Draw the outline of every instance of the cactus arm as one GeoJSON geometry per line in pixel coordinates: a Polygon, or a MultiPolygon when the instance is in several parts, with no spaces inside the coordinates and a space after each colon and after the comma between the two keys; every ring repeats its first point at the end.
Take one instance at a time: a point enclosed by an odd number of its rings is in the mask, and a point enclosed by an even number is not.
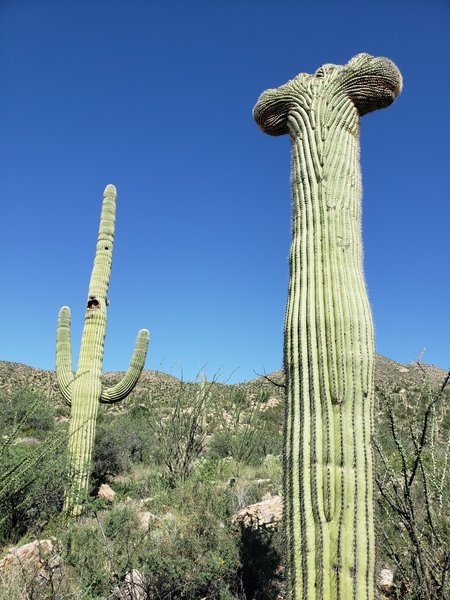
{"type": "Polygon", "coordinates": [[[65,306],[60,309],[58,317],[56,348],[56,372],[58,385],[66,403],[71,407],[72,391],[72,386],[74,379],[74,375],[72,371],[71,333],[71,316],[70,309],[65,306]]]}
{"type": "Polygon", "coordinates": [[[100,403],[112,404],[122,400],[131,393],[137,382],[140,376],[144,366],[149,342],[149,332],[145,329],[141,329],[138,334],[134,350],[129,367],[122,379],[115,385],[102,391],[100,399],[100,403]]]}
{"type": "Polygon", "coordinates": [[[374,521],[371,435],[372,431],[374,356],[373,328],[362,268],[361,215],[361,186],[358,140],[360,117],[369,112],[390,105],[401,90],[401,75],[391,61],[360,53],[345,65],[323,65],[314,75],[302,74],[276,89],[269,89],[261,95],[254,109],[254,119],[264,132],[274,136],[290,134],[292,148],[292,241],[289,260],[290,275],[284,339],[284,361],[287,388],[284,431],[284,487],[287,593],[288,600],[374,600],[374,521]]]}

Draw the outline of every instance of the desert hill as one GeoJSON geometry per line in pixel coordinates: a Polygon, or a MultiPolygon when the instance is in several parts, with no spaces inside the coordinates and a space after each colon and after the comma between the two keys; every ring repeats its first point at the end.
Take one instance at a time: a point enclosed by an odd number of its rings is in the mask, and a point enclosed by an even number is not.
{"type": "MultiPolygon", "coordinates": [[[[434,366],[419,363],[401,364],[377,354],[376,360],[375,381],[377,388],[398,392],[407,391],[419,391],[426,380],[432,390],[436,390],[442,386],[447,374],[444,370],[434,366]]],[[[38,369],[23,364],[4,361],[0,361],[0,390],[9,393],[25,388],[30,388],[50,396],[58,403],[63,401],[58,389],[55,372],[38,369]]],[[[176,386],[179,381],[175,376],[158,371],[150,370],[144,370],[132,395],[141,397],[162,385],[167,388],[172,385],[176,386]]],[[[284,377],[282,370],[245,382],[231,385],[249,391],[257,387],[266,386],[272,395],[281,396],[283,392],[284,377]]],[[[106,372],[103,377],[104,384],[109,386],[117,382],[123,374],[119,372],[106,372]]]]}

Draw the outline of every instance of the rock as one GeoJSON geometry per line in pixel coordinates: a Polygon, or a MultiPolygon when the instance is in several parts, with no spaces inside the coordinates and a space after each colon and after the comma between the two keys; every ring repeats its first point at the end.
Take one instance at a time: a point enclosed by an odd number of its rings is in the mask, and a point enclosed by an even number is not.
{"type": "Polygon", "coordinates": [[[18,565],[23,568],[34,566],[38,564],[52,553],[53,549],[53,542],[48,538],[47,540],[36,540],[22,546],[11,548],[8,553],[0,562],[0,571],[4,571],[18,565]]]}
{"type": "Polygon", "coordinates": [[[142,507],[146,506],[146,505],[151,503],[154,499],[153,497],[149,497],[141,499],[140,499],[138,503],[140,507],[142,507]]]}
{"type": "Polygon", "coordinates": [[[13,441],[13,445],[22,444],[29,446],[36,446],[41,444],[41,440],[38,439],[34,437],[18,437],[13,441]]]}
{"type": "Polygon", "coordinates": [[[283,514],[283,501],[282,497],[277,495],[268,497],[266,495],[263,501],[247,506],[237,512],[232,518],[232,524],[239,525],[253,529],[257,529],[261,527],[274,528],[281,522],[283,514]]]}
{"type": "Polygon", "coordinates": [[[174,521],[175,519],[175,518],[174,514],[169,511],[163,515],[162,514],[161,521],[174,521]]]}
{"type": "Polygon", "coordinates": [[[146,583],[144,577],[138,570],[134,569],[128,572],[127,572],[120,586],[117,586],[111,596],[109,596],[108,600],[144,600],[148,598],[146,590],[146,583]]]}
{"type": "Polygon", "coordinates": [[[389,598],[393,593],[395,588],[394,579],[394,574],[392,570],[388,568],[383,568],[378,572],[377,585],[378,589],[382,592],[389,598]]]}
{"type": "Polygon", "coordinates": [[[142,529],[147,530],[149,529],[149,526],[151,522],[157,518],[154,514],[148,511],[143,511],[139,513],[139,522],[142,529]]]}
{"type": "Polygon", "coordinates": [[[14,580],[17,576],[34,580],[39,589],[44,586],[50,581],[54,584],[59,584],[62,580],[64,576],[61,557],[57,553],[54,544],[54,540],[48,539],[43,540],[35,540],[19,547],[13,547],[0,562],[0,580],[4,581],[9,579],[14,580]]]}
{"type": "Polygon", "coordinates": [[[270,397],[262,407],[262,411],[264,412],[268,410],[281,404],[283,399],[275,397],[270,397]]]}
{"type": "Polygon", "coordinates": [[[105,500],[109,502],[113,502],[115,498],[116,494],[112,488],[107,484],[102,484],[99,489],[97,493],[97,497],[105,500]]]}
{"type": "Polygon", "coordinates": [[[59,415],[54,417],[55,422],[60,423],[64,423],[69,422],[69,417],[63,415],[59,415]]]}

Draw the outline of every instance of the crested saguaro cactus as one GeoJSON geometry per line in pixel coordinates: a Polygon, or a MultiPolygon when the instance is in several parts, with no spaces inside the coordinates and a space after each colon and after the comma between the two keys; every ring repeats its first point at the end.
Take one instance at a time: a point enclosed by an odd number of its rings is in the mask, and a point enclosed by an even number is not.
{"type": "Polygon", "coordinates": [[[289,134],[292,145],[292,191],[293,197],[292,242],[290,253],[290,278],[285,323],[284,357],[287,386],[284,438],[284,478],[287,597],[296,600],[371,600],[374,596],[374,535],[372,449],[374,351],[373,328],[362,268],[361,212],[361,182],[359,162],[359,118],[371,111],[389,106],[401,90],[402,82],[400,72],[390,60],[360,53],[343,66],[325,64],[314,75],[300,74],[277,89],[269,89],[261,95],[254,109],[254,119],[264,132],[274,136],[289,134]]]}
{"type": "Polygon", "coordinates": [[[65,400],[71,407],[71,416],[69,432],[69,480],[65,495],[64,512],[68,515],[77,516],[81,514],[83,503],[88,493],[97,415],[99,402],[111,404],[123,399],[131,392],[138,380],[144,366],[149,340],[149,333],[145,328],[139,332],[129,368],[121,380],[115,385],[106,389],[102,387],[101,378],[107,319],[107,298],[111,269],[115,227],[116,189],[113,185],[108,185],[104,193],[95,259],[89,285],[88,298],[77,371],[75,376],[72,371],[70,324],[70,309],[66,307],[61,308],[58,318],[56,350],[56,371],[58,383],[65,400]]]}

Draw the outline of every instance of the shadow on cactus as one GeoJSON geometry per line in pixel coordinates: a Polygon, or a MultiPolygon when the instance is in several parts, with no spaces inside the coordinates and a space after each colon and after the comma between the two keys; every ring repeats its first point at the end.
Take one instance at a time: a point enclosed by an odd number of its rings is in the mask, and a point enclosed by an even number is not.
{"type": "Polygon", "coordinates": [[[113,185],[108,185],[104,192],[96,252],[93,269],[91,275],[77,371],[73,374],[72,367],[70,328],[70,309],[62,306],[58,317],[56,351],[56,371],[59,387],[66,402],[71,408],[71,416],[69,434],[69,463],[68,484],[65,495],[64,510],[65,515],[79,516],[88,493],[97,415],[99,403],[113,404],[122,400],[131,393],[144,367],[150,334],[145,328],[139,332],[130,365],[122,379],[115,385],[107,389],[102,387],[101,379],[107,319],[107,295],[110,278],[115,227],[116,189],[113,185]]]}

